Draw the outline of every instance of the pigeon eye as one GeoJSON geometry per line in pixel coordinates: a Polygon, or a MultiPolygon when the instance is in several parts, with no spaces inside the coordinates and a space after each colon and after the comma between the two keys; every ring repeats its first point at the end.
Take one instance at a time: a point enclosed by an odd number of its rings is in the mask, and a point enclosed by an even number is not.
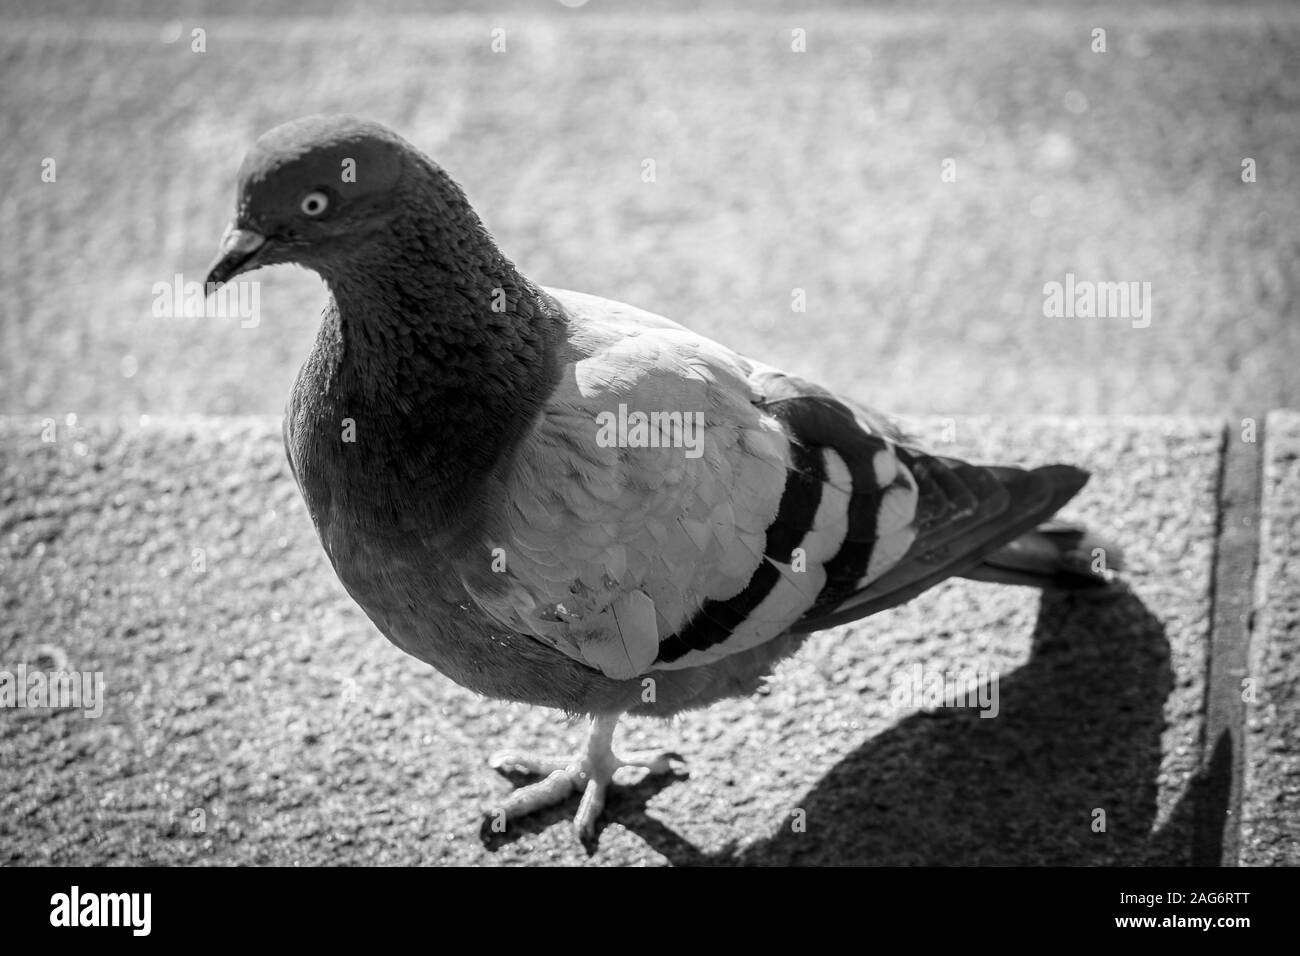
{"type": "Polygon", "coordinates": [[[318,216],[324,212],[328,206],[329,200],[328,196],[324,193],[320,191],[312,191],[305,195],[300,204],[300,208],[303,213],[309,216],[318,216]]]}

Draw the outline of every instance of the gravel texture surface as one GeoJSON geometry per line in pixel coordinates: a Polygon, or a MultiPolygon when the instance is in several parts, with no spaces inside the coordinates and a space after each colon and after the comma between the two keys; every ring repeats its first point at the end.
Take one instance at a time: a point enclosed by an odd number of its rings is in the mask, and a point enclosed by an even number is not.
{"type": "MultiPolygon", "coordinates": [[[[484,762],[496,747],[561,752],[578,748],[584,730],[553,713],[475,697],[389,645],[348,598],[327,565],[286,467],[274,418],[40,421],[0,418],[0,668],[102,672],[102,717],[62,708],[0,711],[0,862],[79,864],[704,864],[813,863],[1184,864],[1189,860],[1192,778],[1198,763],[1221,423],[1188,419],[924,419],[911,424],[939,450],[982,460],[1085,463],[1095,476],[1069,510],[1124,543],[1129,561],[1123,589],[1090,598],[952,581],[887,614],[812,637],[776,674],[767,692],[663,723],[630,721],[619,734],[624,746],[668,745],[689,759],[688,776],[633,785],[610,800],[596,846],[584,849],[568,827],[576,800],[498,835],[482,829],[480,814],[510,789],[484,762]],[[893,693],[918,665],[926,679],[996,673],[998,713],[903,703],[893,693]]],[[[1279,740],[1288,723],[1260,727],[1261,742],[1279,740]]],[[[1285,654],[1269,670],[1284,691],[1285,654]]]]}
{"type": "Polygon", "coordinates": [[[1300,866],[1300,703],[1300,654],[1296,653],[1300,632],[1300,411],[1275,411],[1266,419],[1265,436],[1260,562],[1257,583],[1257,608],[1248,676],[1252,700],[1248,696],[1245,783],[1241,858],[1244,864],[1300,866]]]}

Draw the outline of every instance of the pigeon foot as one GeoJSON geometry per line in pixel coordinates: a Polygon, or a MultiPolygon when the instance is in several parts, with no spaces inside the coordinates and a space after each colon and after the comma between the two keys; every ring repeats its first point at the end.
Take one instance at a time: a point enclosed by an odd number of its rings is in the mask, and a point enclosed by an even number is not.
{"type": "Polygon", "coordinates": [[[678,754],[666,751],[645,751],[629,753],[621,757],[612,752],[612,737],[619,715],[594,717],[585,755],[569,758],[537,758],[511,751],[502,751],[490,756],[489,765],[502,773],[520,773],[545,777],[542,781],[519,788],[500,805],[486,812],[489,818],[517,819],[560,803],[579,791],[582,795],[574,822],[575,835],[584,842],[592,839],[610,787],[638,783],[648,775],[671,773],[685,761],[678,754]]]}

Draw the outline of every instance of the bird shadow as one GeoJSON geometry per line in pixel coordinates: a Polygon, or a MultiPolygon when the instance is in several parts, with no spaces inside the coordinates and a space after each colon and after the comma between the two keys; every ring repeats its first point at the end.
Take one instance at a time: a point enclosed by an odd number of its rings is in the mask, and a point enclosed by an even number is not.
{"type": "Polygon", "coordinates": [[[621,820],[671,863],[678,865],[1182,865],[1191,864],[1197,787],[1190,785],[1164,820],[1157,824],[1165,701],[1174,685],[1169,646],[1163,625],[1132,592],[1119,585],[1102,595],[1050,591],[1042,594],[1029,662],[999,680],[997,717],[982,718],[977,708],[944,707],[911,715],[848,754],[795,803],[796,810],[770,836],[751,844],[704,853],[661,823],[639,812],[621,820]]]}

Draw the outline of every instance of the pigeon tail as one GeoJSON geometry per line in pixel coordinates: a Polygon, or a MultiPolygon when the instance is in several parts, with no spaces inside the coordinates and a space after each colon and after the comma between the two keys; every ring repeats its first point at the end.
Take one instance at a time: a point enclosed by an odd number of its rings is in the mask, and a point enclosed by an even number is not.
{"type": "Polygon", "coordinates": [[[1119,546],[1078,524],[1052,520],[1041,525],[985,558],[983,562],[963,574],[968,579],[992,583],[1070,590],[1104,587],[1112,582],[1116,572],[1123,569],[1123,552],[1119,546]]]}

